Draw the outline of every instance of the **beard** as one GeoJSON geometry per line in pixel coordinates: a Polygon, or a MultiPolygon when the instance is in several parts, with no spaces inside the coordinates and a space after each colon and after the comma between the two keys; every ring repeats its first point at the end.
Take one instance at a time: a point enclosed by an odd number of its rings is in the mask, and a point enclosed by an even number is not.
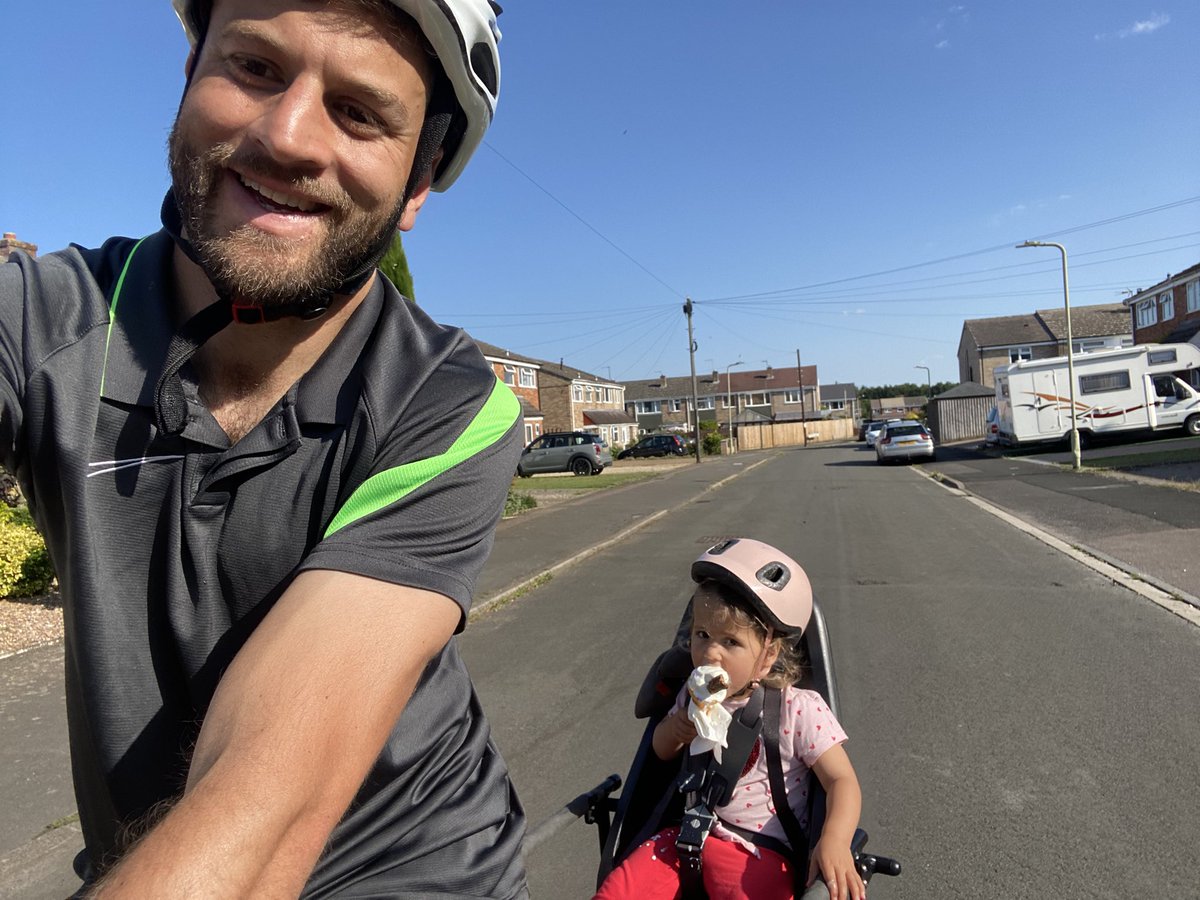
{"type": "Polygon", "coordinates": [[[387,213],[370,213],[359,208],[345,191],[280,165],[261,151],[220,143],[201,151],[187,144],[176,119],[169,138],[169,164],[174,193],[185,235],[218,294],[245,303],[267,307],[298,306],[305,307],[327,306],[335,293],[353,293],[389,246],[404,209],[404,198],[387,213]],[[324,237],[303,242],[265,233],[247,223],[228,230],[216,225],[218,193],[231,163],[254,180],[255,176],[291,185],[305,196],[323,205],[324,237]]]}

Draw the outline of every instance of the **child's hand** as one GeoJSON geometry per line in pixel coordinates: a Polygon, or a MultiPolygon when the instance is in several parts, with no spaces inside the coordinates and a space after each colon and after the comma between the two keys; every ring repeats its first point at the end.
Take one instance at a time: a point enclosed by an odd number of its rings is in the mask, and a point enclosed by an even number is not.
{"type": "Polygon", "coordinates": [[[666,734],[672,742],[677,743],[681,746],[685,746],[691,743],[697,736],[696,728],[689,718],[686,708],[673,712],[663,723],[666,728],[666,734]]]}
{"type": "Polygon", "coordinates": [[[685,710],[679,710],[667,716],[655,727],[652,744],[655,753],[661,760],[670,760],[676,758],[684,747],[696,737],[695,727],[688,718],[685,710]]]}
{"type": "Polygon", "coordinates": [[[806,887],[811,886],[818,875],[822,877],[828,888],[831,900],[866,900],[866,886],[855,867],[849,847],[843,844],[835,846],[823,838],[815,846],[810,863],[806,887]]]}

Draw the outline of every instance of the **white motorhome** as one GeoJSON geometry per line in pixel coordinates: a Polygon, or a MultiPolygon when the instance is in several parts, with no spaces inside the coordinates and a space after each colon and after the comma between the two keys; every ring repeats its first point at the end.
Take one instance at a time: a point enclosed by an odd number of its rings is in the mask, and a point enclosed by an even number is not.
{"type": "MultiPolygon", "coordinates": [[[[1148,344],[1074,355],[1075,387],[1075,415],[1081,442],[1086,443],[1091,436],[1123,431],[1183,428],[1190,434],[1200,435],[1200,348],[1192,344],[1148,344]]],[[[1000,442],[1010,444],[1067,439],[1071,428],[1071,409],[1067,357],[1022,361],[994,371],[1000,442]]]]}

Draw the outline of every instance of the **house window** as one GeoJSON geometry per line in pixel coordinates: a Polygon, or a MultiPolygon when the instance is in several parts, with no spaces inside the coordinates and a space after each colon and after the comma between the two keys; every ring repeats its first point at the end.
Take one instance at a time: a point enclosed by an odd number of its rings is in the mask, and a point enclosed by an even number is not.
{"type": "Polygon", "coordinates": [[[635,401],[635,411],[640,414],[651,413],[659,413],[661,410],[661,402],[651,400],[647,401],[635,401]]]}
{"type": "Polygon", "coordinates": [[[666,402],[668,411],[673,412],[681,412],[683,409],[683,401],[680,399],[673,399],[666,402]]]}
{"type": "Polygon", "coordinates": [[[604,388],[603,391],[604,396],[603,397],[604,402],[612,402],[612,392],[610,388],[604,388]]]}
{"type": "Polygon", "coordinates": [[[583,389],[581,385],[575,384],[572,389],[573,400],[580,403],[583,399],[583,389]]]}
{"type": "Polygon", "coordinates": [[[1010,364],[1032,359],[1032,354],[1031,347],[1026,346],[1024,347],[1010,347],[1008,352],[1010,364]]]}
{"type": "Polygon", "coordinates": [[[714,397],[708,396],[706,397],[701,397],[697,398],[697,409],[702,410],[706,410],[715,409],[714,397]]]}
{"type": "Polygon", "coordinates": [[[1119,390],[1127,390],[1131,386],[1129,370],[1120,370],[1112,372],[1080,376],[1079,381],[1080,394],[1091,394],[1119,390]]]}
{"type": "Polygon", "coordinates": [[[1159,306],[1159,317],[1160,321],[1165,322],[1170,319],[1174,318],[1174,301],[1173,292],[1167,292],[1159,296],[1158,302],[1159,306]]]}
{"type": "Polygon", "coordinates": [[[1187,283],[1186,288],[1186,311],[1189,313],[1200,311],[1200,278],[1187,283]]]}
{"type": "Polygon", "coordinates": [[[803,403],[800,390],[789,390],[784,393],[784,403],[803,403]]]}
{"type": "Polygon", "coordinates": [[[736,408],[737,404],[737,396],[735,395],[731,396],[727,395],[721,397],[722,408],[736,408]]]}
{"type": "Polygon", "coordinates": [[[1136,309],[1137,323],[1137,328],[1143,328],[1157,324],[1157,309],[1154,299],[1149,299],[1138,304],[1136,309]]]}
{"type": "Polygon", "coordinates": [[[822,407],[831,411],[841,411],[845,409],[845,402],[843,399],[824,401],[822,407]]]}
{"type": "Polygon", "coordinates": [[[1078,354],[1082,353],[1086,353],[1105,348],[1106,342],[1102,339],[1074,341],[1072,345],[1074,353],[1078,354]]]}
{"type": "Polygon", "coordinates": [[[514,366],[505,363],[504,368],[504,384],[511,386],[516,384],[516,371],[514,366]]]}
{"type": "Polygon", "coordinates": [[[759,406],[770,405],[770,400],[768,394],[764,392],[760,393],[753,393],[749,395],[748,404],[752,406],[759,406]]]}
{"type": "Polygon", "coordinates": [[[591,403],[594,399],[594,388],[592,385],[588,385],[586,389],[587,400],[591,403]]]}
{"type": "Polygon", "coordinates": [[[526,388],[536,388],[536,377],[533,369],[525,368],[519,369],[519,386],[526,388]]]}

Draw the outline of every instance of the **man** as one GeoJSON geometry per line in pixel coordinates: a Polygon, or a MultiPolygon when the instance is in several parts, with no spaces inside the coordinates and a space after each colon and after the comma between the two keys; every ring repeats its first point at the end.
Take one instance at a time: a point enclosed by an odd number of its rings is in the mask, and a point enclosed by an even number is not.
{"type": "Polygon", "coordinates": [[[494,11],[482,0],[173,0],[194,47],[170,148],[172,181],[159,234],[0,265],[0,453],[19,478],[55,561],[64,597],[68,715],[76,792],[87,849],[76,865],[97,896],[524,896],[519,852],[524,820],[451,637],[462,625],[516,463],[519,407],[463,333],[433,324],[374,271],[395,230],[409,230],[431,189],[448,188],[480,141],[494,108],[499,76],[494,11]]]}

